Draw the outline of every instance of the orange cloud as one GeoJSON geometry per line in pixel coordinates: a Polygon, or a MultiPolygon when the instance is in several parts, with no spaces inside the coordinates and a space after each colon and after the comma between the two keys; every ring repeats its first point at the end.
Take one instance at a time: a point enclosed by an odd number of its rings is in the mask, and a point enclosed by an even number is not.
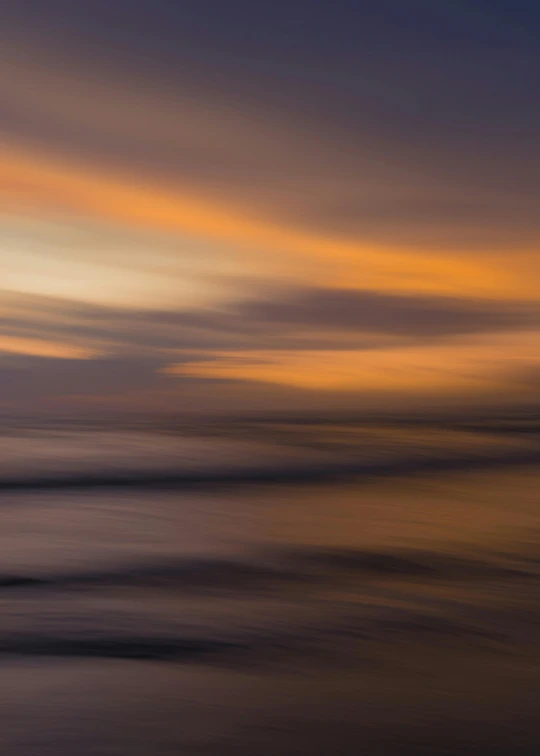
{"type": "Polygon", "coordinates": [[[206,354],[209,359],[170,366],[164,370],[170,375],[270,383],[311,390],[397,392],[445,391],[503,389],[509,384],[509,368],[515,371],[540,364],[540,332],[519,332],[485,337],[472,337],[419,347],[405,347],[370,350],[315,350],[294,352],[273,350],[220,352],[206,354]]]}
{"type": "Polygon", "coordinates": [[[67,359],[90,359],[98,354],[94,351],[87,348],[80,347],[65,343],[44,340],[23,338],[0,335],[0,352],[50,358],[67,359]]]}
{"type": "Polygon", "coordinates": [[[178,235],[188,234],[232,245],[242,257],[250,274],[273,275],[333,286],[382,290],[498,297],[532,296],[539,292],[539,285],[506,259],[453,257],[449,254],[379,248],[284,225],[272,220],[253,216],[237,207],[228,207],[192,194],[189,190],[149,183],[110,171],[53,157],[45,157],[21,148],[11,146],[0,151],[1,199],[5,207],[15,212],[23,210],[40,213],[60,209],[128,225],[135,229],[151,229],[178,235]]]}

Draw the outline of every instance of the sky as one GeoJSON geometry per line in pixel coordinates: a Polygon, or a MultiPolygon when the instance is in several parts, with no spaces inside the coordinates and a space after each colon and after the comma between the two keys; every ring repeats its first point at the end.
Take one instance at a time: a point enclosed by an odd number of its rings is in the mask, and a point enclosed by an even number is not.
{"type": "Polygon", "coordinates": [[[540,147],[540,49],[540,6],[525,0],[286,0],[92,0],[91,4],[62,0],[0,0],[3,61],[0,73],[0,413],[223,412],[501,405],[538,401],[540,382],[540,147]]]}

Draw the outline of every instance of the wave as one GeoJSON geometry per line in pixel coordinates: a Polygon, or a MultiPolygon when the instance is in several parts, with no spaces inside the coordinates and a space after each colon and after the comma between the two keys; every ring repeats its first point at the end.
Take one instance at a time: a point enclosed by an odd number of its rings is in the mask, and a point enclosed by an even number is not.
{"type": "Polygon", "coordinates": [[[295,658],[307,657],[347,664],[353,653],[366,660],[380,659],[401,644],[432,646],[442,643],[495,652],[525,643],[536,644],[540,619],[536,598],[540,576],[540,563],[534,554],[514,553],[510,558],[486,553],[473,558],[462,554],[415,550],[299,549],[269,552],[255,559],[184,559],[150,563],[122,564],[100,570],[48,574],[5,575],[0,578],[0,597],[5,618],[0,634],[0,657],[68,657],[238,664],[288,663],[295,658]],[[86,590],[137,589],[125,596],[127,603],[102,604],[106,609],[96,615],[93,595],[87,602],[86,590]],[[211,596],[208,603],[172,603],[181,592],[192,590],[198,598],[211,596]],[[153,600],[163,588],[171,616],[162,614],[163,602],[153,600]],[[65,589],[80,592],[66,602],[57,600],[65,589]],[[491,603],[488,584],[496,587],[497,602],[491,603]],[[439,590],[443,581],[450,591],[439,590]],[[264,595],[267,588],[278,592],[264,595]],[[220,596],[225,603],[215,603],[220,596]]]}
{"type": "Polygon", "coordinates": [[[134,586],[141,588],[174,590],[185,589],[247,589],[251,587],[258,590],[265,585],[282,582],[294,578],[294,573],[268,566],[222,559],[182,559],[153,563],[124,565],[113,568],[96,571],[65,573],[49,575],[0,575],[0,589],[35,589],[58,588],[63,589],[115,587],[125,587],[134,586]]]}
{"type": "Polygon", "coordinates": [[[251,664],[273,662],[280,658],[288,660],[296,656],[312,656],[348,660],[351,654],[377,645],[382,648],[410,642],[451,643],[488,647],[494,642],[509,642],[514,628],[497,625],[488,614],[481,618],[462,618],[440,612],[424,611],[408,607],[367,605],[342,616],[335,609],[333,618],[290,623],[280,628],[247,628],[243,630],[213,630],[211,635],[202,630],[185,635],[180,633],[157,634],[151,629],[145,634],[120,633],[105,626],[100,632],[80,630],[70,631],[60,628],[43,632],[20,632],[0,635],[0,656],[47,657],[89,657],[138,660],[171,661],[223,661],[237,664],[243,660],[251,664]]]}
{"type": "Polygon", "coordinates": [[[507,451],[496,454],[467,454],[444,458],[440,456],[425,456],[419,459],[404,458],[380,463],[349,462],[342,464],[327,464],[269,467],[245,469],[190,471],[174,470],[110,472],[95,471],[87,473],[65,473],[16,477],[5,477],[0,480],[0,492],[39,490],[108,488],[174,489],[217,485],[270,484],[301,484],[315,482],[333,482],[337,480],[382,477],[399,477],[430,473],[491,469],[506,467],[540,465],[540,449],[533,450],[507,451]]]}
{"type": "Polygon", "coordinates": [[[102,637],[68,637],[31,634],[19,634],[0,638],[0,655],[72,657],[90,657],[150,660],[184,660],[196,657],[245,648],[241,643],[199,638],[161,638],[144,637],[134,638],[118,636],[102,637]]]}
{"type": "Polygon", "coordinates": [[[524,558],[518,559],[517,563],[500,561],[493,558],[476,559],[449,553],[408,549],[397,551],[375,551],[352,549],[325,549],[319,551],[299,553],[299,561],[305,568],[315,564],[325,574],[333,570],[378,577],[436,579],[451,579],[525,577],[537,575],[536,563],[524,558]]]}
{"type": "Polygon", "coordinates": [[[51,574],[0,574],[0,590],[89,589],[132,587],[172,591],[243,591],[282,588],[287,584],[314,584],[356,579],[453,580],[526,579],[540,576],[538,561],[524,556],[505,561],[489,557],[475,559],[457,555],[411,549],[398,551],[373,551],[357,549],[335,549],[321,548],[267,553],[263,559],[247,561],[228,559],[182,559],[148,563],[126,564],[100,570],[51,574]]]}

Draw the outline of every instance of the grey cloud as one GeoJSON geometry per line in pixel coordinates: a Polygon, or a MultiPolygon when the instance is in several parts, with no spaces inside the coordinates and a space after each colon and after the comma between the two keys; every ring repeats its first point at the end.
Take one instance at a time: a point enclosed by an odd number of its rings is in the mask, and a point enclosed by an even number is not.
{"type": "Polygon", "coordinates": [[[154,359],[119,357],[101,358],[89,360],[69,359],[58,359],[24,356],[17,356],[4,361],[0,366],[1,402],[18,402],[24,399],[32,399],[48,396],[71,396],[92,394],[101,395],[137,389],[158,388],[164,380],[157,371],[163,363],[154,359]]]}
{"type": "MultiPolygon", "coordinates": [[[[212,411],[234,406],[263,407],[274,402],[301,406],[303,393],[283,388],[266,388],[217,379],[211,381],[165,375],[161,369],[172,363],[211,360],[214,350],[307,349],[369,349],[434,343],[456,335],[540,326],[538,306],[533,303],[502,303],[446,298],[390,295],[371,292],[307,288],[276,290],[265,298],[233,302],[220,310],[148,311],[90,305],[53,298],[25,296],[11,298],[11,312],[3,323],[3,333],[29,338],[52,340],[99,348],[106,354],[89,360],[48,358],[5,354],[0,357],[0,408],[41,406],[64,400],[78,406],[81,397],[124,397],[137,408],[137,397],[129,398],[130,393],[142,392],[149,407],[170,401],[178,408],[212,411]]],[[[516,392],[537,386],[537,370],[533,369],[508,376],[509,386],[516,385],[516,392]]],[[[340,398],[323,400],[354,405],[355,396],[343,393],[340,398]]],[[[319,401],[305,396],[306,403],[319,401]]],[[[370,402],[379,401],[372,393],[370,402]]]]}
{"type": "MultiPolygon", "coordinates": [[[[116,418],[118,413],[160,413],[183,412],[200,414],[213,413],[219,414],[239,411],[268,410],[275,406],[297,410],[302,407],[311,408],[318,403],[313,397],[298,389],[287,387],[264,387],[226,380],[185,378],[177,376],[173,379],[161,373],[165,361],[151,358],[121,356],[88,360],[65,360],[17,355],[0,361],[0,417],[14,417],[29,414],[34,418],[41,413],[59,418],[65,411],[70,418],[88,415],[98,421],[116,418]],[[112,404],[105,405],[110,396],[112,404]],[[87,399],[92,399],[90,405],[85,404],[87,399]]],[[[351,398],[347,395],[346,400],[342,397],[331,398],[323,397],[325,401],[341,403],[351,398]]],[[[190,359],[189,354],[175,358],[175,364],[190,359]]]]}
{"type": "Polygon", "coordinates": [[[333,290],[306,287],[298,289],[278,289],[262,298],[232,302],[218,309],[196,310],[141,310],[84,304],[51,298],[28,296],[13,300],[11,310],[3,320],[4,334],[29,338],[63,341],[110,354],[159,356],[171,351],[277,349],[373,348],[386,346],[393,340],[402,344],[442,338],[455,335],[538,327],[540,323],[540,309],[536,303],[501,302],[428,296],[393,295],[369,291],[333,290]]]}
{"type": "Polygon", "coordinates": [[[540,310],[536,304],[528,306],[522,303],[506,304],[465,299],[439,297],[391,295],[369,291],[339,290],[307,288],[291,292],[273,301],[259,301],[244,305],[242,309],[243,316],[249,319],[283,328],[295,325],[341,329],[348,331],[372,332],[417,337],[425,337],[472,333],[535,325],[540,325],[540,310]]]}

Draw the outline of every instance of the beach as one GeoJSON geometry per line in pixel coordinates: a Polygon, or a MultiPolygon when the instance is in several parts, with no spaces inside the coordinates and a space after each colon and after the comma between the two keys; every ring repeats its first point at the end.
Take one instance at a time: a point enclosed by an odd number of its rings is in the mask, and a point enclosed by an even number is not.
{"type": "MultiPolygon", "coordinates": [[[[294,429],[294,451],[273,434],[273,456],[255,445],[247,456],[245,439],[186,435],[147,429],[144,442],[154,439],[155,456],[147,455],[147,467],[165,476],[163,485],[89,485],[33,487],[2,491],[0,571],[0,696],[5,717],[0,734],[1,751],[12,756],[52,754],[342,754],[477,754],[536,753],[540,743],[540,728],[535,721],[540,695],[540,649],[539,470],[532,460],[536,434],[459,431],[459,456],[465,467],[446,470],[440,461],[456,454],[456,430],[385,426],[337,433],[294,429]],[[263,459],[275,471],[276,481],[189,482],[170,475],[189,456],[191,468],[215,472],[212,457],[219,445],[228,445],[236,470],[260,469],[263,459]],[[335,453],[358,462],[361,473],[309,481],[308,466],[335,465],[335,453]],[[302,480],[279,479],[286,457],[304,471],[302,480]],[[505,451],[516,456],[516,463],[495,469],[490,460],[505,451]],[[376,458],[390,473],[369,475],[364,466],[376,458]],[[465,463],[481,455],[486,467],[465,463]],[[412,462],[410,474],[404,474],[404,459],[412,462]],[[470,433],[468,455],[462,438],[470,433]]],[[[97,438],[74,428],[20,432],[12,454],[26,452],[27,475],[59,481],[88,467],[97,438]]],[[[143,440],[131,430],[116,441],[131,460],[130,446],[143,440]]],[[[109,455],[109,467],[126,476],[126,461],[109,455]]]]}

